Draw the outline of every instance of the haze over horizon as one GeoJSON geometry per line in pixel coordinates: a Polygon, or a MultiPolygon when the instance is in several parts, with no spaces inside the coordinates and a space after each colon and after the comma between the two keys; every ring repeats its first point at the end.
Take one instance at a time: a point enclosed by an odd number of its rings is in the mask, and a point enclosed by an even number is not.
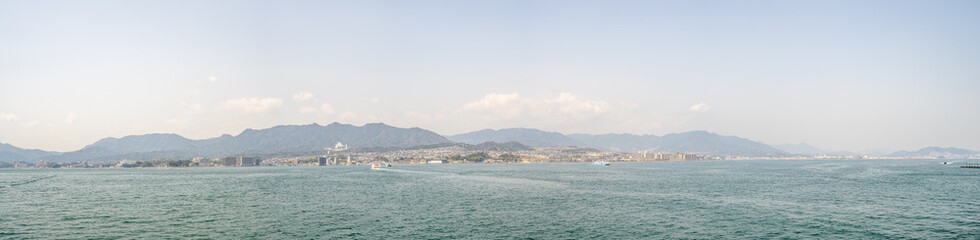
{"type": "Polygon", "coordinates": [[[281,125],[326,124],[336,122],[358,125],[380,121],[398,127],[419,127],[446,135],[489,129],[524,127],[564,133],[604,133],[663,134],[700,130],[747,138],[768,144],[805,143],[829,150],[878,151],[913,150],[934,145],[980,150],[980,95],[980,2],[974,1],[752,1],[748,2],[570,1],[289,1],[94,1],[76,2],[0,1],[0,141],[24,148],[74,152],[102,138],[153,133],[176,133],[196,140],[281,125]]]}

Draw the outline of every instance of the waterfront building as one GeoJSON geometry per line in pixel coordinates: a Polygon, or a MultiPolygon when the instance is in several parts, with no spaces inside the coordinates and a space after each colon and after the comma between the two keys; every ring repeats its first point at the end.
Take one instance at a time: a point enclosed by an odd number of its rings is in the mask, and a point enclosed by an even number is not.
{"type": "Polygon", "coordinates": [[[676,161],[699,160],[703,158],[696,154],[688,153],[654,153],[640,152],[638,153],[633,153],[628,155],[627,159],[634,161],[676,161]]]}
{"type": "Polygon", "coordinates": [[[221,159],[222,166],[237,166],[241,167],[248,166],[258,166],[261,161],[258,157],[246,156],[240,156],[236,157],[226,157],[221,159]]]}
{"type": "Polygon", "coordinates": [[[432,159],[427,161],[428,164],[444,164],[449,162],[445,159],[432,159]]]}

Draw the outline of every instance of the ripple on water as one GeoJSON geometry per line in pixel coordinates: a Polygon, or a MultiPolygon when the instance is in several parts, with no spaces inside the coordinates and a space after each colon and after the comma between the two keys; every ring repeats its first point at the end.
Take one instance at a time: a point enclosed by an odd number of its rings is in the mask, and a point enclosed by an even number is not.
{"type": "Polygon", "coordinates": [[[507,238],[641,239],[660,238],[802,238],[869,239],[878,238],[976,239],[980,225],[978,205],[980,172],[938,167],[932,162],[900,161],[716,161],[712,162],[618,163],[601,169],[587,164],[443,165],[398,166],[380,171],[349,167],[138,170],[0,170],[0,238],[29,239],[64,238],[268,238],[310,239],[337,238],[393,239],[446,238],[494,239],[507,238]]]}

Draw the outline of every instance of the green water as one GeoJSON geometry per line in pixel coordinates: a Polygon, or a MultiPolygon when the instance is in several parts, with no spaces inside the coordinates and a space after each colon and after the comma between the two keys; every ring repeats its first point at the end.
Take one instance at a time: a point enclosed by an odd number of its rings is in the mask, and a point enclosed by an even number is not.
{"type": "Polygon", "coordinates": [[[0,170],[0,239],[174,238],[349,239],[623,239],[678,238],[752,239],[771,238],[871,239],[879,238],[980,239],[980,169],[964,169],[930,160],[909,161],[727,161],[635,163],[615,163],[605,168],[586,163],[491,165],[424,165],[396,166],[383,170],[370,170],[366,167],[274,167],[195,169],[112,169],[0,170]]]}

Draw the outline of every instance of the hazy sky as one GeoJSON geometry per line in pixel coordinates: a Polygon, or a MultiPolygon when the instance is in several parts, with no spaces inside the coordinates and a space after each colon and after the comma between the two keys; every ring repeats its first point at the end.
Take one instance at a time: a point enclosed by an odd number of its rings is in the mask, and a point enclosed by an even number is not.
{"type": "Polygon", "coordinates": [[[980,1],[441,1],[0,1],[0,141],[21,147],[73,152],[101,138],[151,133],[176,133],[195,140],[285,124],[382,122],[399,127],[419,127],[448,135],[490,128],[528,127],[564,133],[617,133],[656,134],[703,130],[774,144],[805,142],[829,150],[890,151],[940,145],[980,150],[980,1]]]}

